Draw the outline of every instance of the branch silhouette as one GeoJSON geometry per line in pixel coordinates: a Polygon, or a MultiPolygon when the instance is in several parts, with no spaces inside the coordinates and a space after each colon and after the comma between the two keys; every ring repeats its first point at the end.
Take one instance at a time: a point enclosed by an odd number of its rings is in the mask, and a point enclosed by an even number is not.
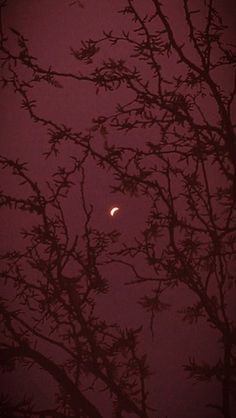
{"type": "MultiPolygon", "coordinates": [[[[199,1],[195,10],[188,0],[181,1],[182,22],[188,35],[182,40],[166,2],[149,0],[144,15],[140,0],[127,0],[119,14],[125,24],[121,30],[104,30],[97,39],[82,40],[81,45],[71,46],[69,52],[75,61],[75,72],[62,70],[52,64],[47,69],[31,51],[30,41],[16,29],[11,29],[15,44],[10,43],[1,22],[2,85],[22,100],[22,108],[32,122],[45,129],[49,145],[43,155],[50,165],[54,158],[64,158],[64,163],[51,173],[45,189],[35,180],[26,163],[4,156],[0,158],[1,168],[20,183],[21,194],[3,190],[0,195],[1,206],[10,210],[24,211],[33,223],[22,232],[24,243],[22,249],[13,249],[2,254],[3,269],[1,276],[7,289],[14,287],[14,294],[2,299],[1,307],[4,341],[0,346],[2,368],[11,372],[23,358],[38,365],[55,379],[59,393],[54,409],[37,409],[27,400],[15,405],[3,397],[2,406],[18,418],[27,413],[37,417],[101,417],[102,413],[92,395],[102,387],[106,401],[111,403],[115,417],[124,418],[130,413],[137,417],[148,418],[155,416],[148,399],[151,365],[141,347],[142,327],[125,329],[118,323],[110,323],[103,318],[98,306],[102,296],[109,299],[110,279],[103,274],[103,267],[122,265],[127,273],[126,285],[138,287],[146,283],[145,293],[140,300],[140,306],[149,314],[151,331],[154,344],[155,322],[161,311],[172,308],[167,301],[172,288],[180,294],[182,289],[188,289],[194,300],[179,312],[183,320],[193,324],[204,323],[215,330],[218,337],[219,354],[217,360],[211,363],[191,355],[184,369],[189,377],[199,382],[217,382],[221,389],[221,399],[207,404],[226,418],[233,418],[236,377],[236,328],[231,296],[236,293],[234,271],[236,248],[235,206],[236,196],[236,144],[234,110],[236,92],[235,47],[225,41],[227,28],[213,0],[199,1]],[[114,230],[106,232],[93,226],[94,207],[86,199],[87,169],[91,160],[103,171],[112,174],[111,192],[147,200],[149,205],[144,227],[131,243],[123,242],[120,233],[114,230]],[[109,111],[92,116],[90,125],[77,131],[53,117],[47,116],[37,97],[39,86],[62,90],[67,79],[79,86],[85,83],[92,87],[95,95],[116,94],[116,104],[112,98],[109,111]],[[80,189],[79,234],[71,227],[68,211],[76,183],[80,189]],[[60,362],[46,354],[48,345],[62,352],[60,362]],[[68,160],[70,150],[63,156],[65,143],[73,146],[77,156],[68,160]],[[230,87],[224,85],[221,73],[233,80],[230,87]],[[123,45],[128,52],[128,58],[123,59],[123,45]],[[122,140],[111,140],[116,134],[118,139],[122,133],[122,140]]],[[[1,2],[2,17],[8,2],[1,2]]]]}

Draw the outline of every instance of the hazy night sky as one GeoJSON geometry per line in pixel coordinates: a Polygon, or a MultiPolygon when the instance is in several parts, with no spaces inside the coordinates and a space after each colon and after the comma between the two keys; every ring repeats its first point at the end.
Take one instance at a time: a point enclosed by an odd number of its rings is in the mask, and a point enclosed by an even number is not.
{"type": "MultiPolygon", "coordinates": [[[[155,335],[152,341],[149,318],[137,302],[151,286],[147,283],[139,286],[126,286],[125,282],[132,280],[132,272],[117,262],[104,266],[104,272],[109,278],[110,294],[98,298],[96,310],[109,321],[116,321],[123,326],[143,326],[142,349],[147,353],[153,374],[150,379],[150,404],[157,409],[158,418],[218,418],[216,411],[204,407],[206,403],[214,402],[219,395],[218,386],[206,383],[196,384],[187,377],[182,367],[192,355],[203,361],[218,358],[217,333],[202,321],[189,325],[182,321],[178,311],[194,298],[188,290],[172,289],[163,299],[171,305],[170,309],[160,313],[154,325],[155,335]]],[[[33,56],[37,58],[39,66],[67,73],[79,71],[86,73],[88,66],[78,61],[72,56],[70,48],[79,49],[82,40],[102,37],[102,31],[112,30],[118,33],[122,28],[133,30],[128,18],[116,12],[126,4],[124,0],[81,0],[83,7],[71,0],[8,0],[2,16],[3,28],[8,37],[8,44],[12,51],[17,51],[16,38],[9,28],[14,28],[29,40],[28,46],[33,56]]],[[[1,140],[1,153],[9,158],[27,161],[30,172],[42,189],[46,188],[46,183],[57,166],[64,164],[70,166],[69,156],[79,156],[78,147],[66,142],[61,146],[58,156],[45,159],[43,155],[48,149],[47,128],[30,120],[28,113],[21,106],[21,99],[10,87],[1,91],[0,107],[1,140]]],[[[96,91],[96,87],[86,82],[77,82],[69,77],[59,80],[64,88],[55,88],[46,83],[35,83],[30,99],[35,99],[37,112],[42,117],[70,127],[76,132],[89,130],[93,116],[110,114],[118,102],[132,101],[132,93],[123,87],[113,92],[96,91]]],[[[94,206],[92,222],[98,229],[109,231],[112,227],[121,233],[121,241],[130,245],[145,227],[146,216],[151,206],[146,195],[135,197],[110,192],[114,181],[112,172],[104,172],[91,157],[86,163],[85,191],[87,201],[94,206]],[[112,206],[118,206],[120,210],[112,219],[108,213],[112,206]]],[[[20,369],[11,375],[3,377],[4,386],[9,387],[13,398],[24,394],[37,393],[36,398],[41,406],[50,404],[54,387],[52,380],[41,371],[31,370],[27,375],[20,369]]],[[[2,250],[7,251],[24,246],[20,230],[30,225],[32,221],[25,212],[2,210],[1,217],[2,250]]],[[[94,145],[97,150],[103,149],[105,139],[109,144],[142,147],[144,142],[159,133],[155,126],[147,130],[137,129],[125,134],[114,129],[104,138],[100,133],[94,136],[94,145]]],[[[83,223],[80,197],[79,184],[75,183],[64,208],[71,234],[80,229],[83,223]]],[[[180,0],[162,0],[180,43],[185,41],[188,48],[180,0]]],[[[216,1],[229,26],[227,36],[231,43],[235,35],[236,7],[233,1],[221,1],[216,1]]],[[[118,46],[113,49],[112,56],[136,63],[137,59],[131,57],[131,48],[118,46]]],[[[3,173],[2,180],[8,191],[20,196],[23,191],[12,178],[3,173]]],[[[94,398],[105,418],[111,418],[110,406],[96,394],[94,398]]],[[[110,57],[111,48],[102,49],[92,66],[110,57]]],[[[137,0],[140,12],[150,11],[149,1],[137,0]]],[[[136,264],[144,274],[149,274],[149,269],[140,257],[136,264]]],[[[219,75],[224,85],[230,85],[232,81],[226,73],[219,75]]],[[[173,61],[165,63],[167,76],[173,73],[173,61]]],[[[216,171],[211,179],[216,184],[222,181],[216,171]]],[[[143,63],[143,74],[148,78],[150,74],[143,63]]],[[[28,78],[27,70],[21,69],[21,74],[28,78]]],[[[212,121],[216,117],[212,108],[212,121]]],[[[196,8],[200,2],[196,0],[194,4],[196,8]]],[[[210,106],[206,101],[206,109],[210,106]]]]}

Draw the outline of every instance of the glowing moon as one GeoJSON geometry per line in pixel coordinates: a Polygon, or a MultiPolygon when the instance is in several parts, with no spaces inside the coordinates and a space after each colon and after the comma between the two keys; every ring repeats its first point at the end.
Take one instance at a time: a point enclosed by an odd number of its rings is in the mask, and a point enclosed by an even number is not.
{"type": "Polygon", "coordinates": [[[117,207],[113,207],[110,211],[110,215],[113,217],[118,210],[119,212],[119,208],[117,207]]]}

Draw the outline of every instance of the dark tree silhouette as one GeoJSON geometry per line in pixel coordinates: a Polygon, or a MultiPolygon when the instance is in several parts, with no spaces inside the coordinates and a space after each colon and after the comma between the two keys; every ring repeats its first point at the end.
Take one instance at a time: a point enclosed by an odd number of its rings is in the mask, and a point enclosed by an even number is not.
{"type": "MultiPolygon", "coordinates": [[[[4,26],[4,9],[8,2],[1,2],[2,16],[1,39],[3,87],[13,90],[22,101],[22,107],[37,126],[44,128],[48,135],[48,146],[44,156],[52,170],[46,187],[39,184],[26,163],[3,155],[0,161],[3,171],[13,176],[20,188],[8,187],[1,193],[1,207],[27,212],[26,228],[22,232],[21,246],[2,253],[2,280],[6,288],[1,303],[3,335],[1,346],[1,366],[5,372],[12,372],[21,363],[25,368],[35,365],[53,377],[57,385],[54,408],[38,410],[28,398],[15,402],[3,394],[2,407],[6,417],[102,417],[97,394],[108,404],[112,404],[114,417],[136,416],[144,418],[158,416],[148,399],[151,365],[142,347],[142,328],[123,327],[104,319],[98,304],[110,297],[110,278],[104,274],[104,267],[122,264],[133,286],[147,285],[139,304],[150,314],[150,333],[155,334],[155,318],[170,305],[166,301],[173,289],[180,294],[186,287],[192,296],[191,303],[180,311],[183,321],[205,323],[218,334],[219,357],[211,362],[198,360],[189,352],[189,360],[184,367],[188,376],[199,382],[217,382],[221,389],[221,398],[208,404],[221,417],[232,418],[235,410],[236,380],[236,328],[234,318],[236,232],[235,215],[236,185],[236,143],[234,113],[236,89],[235,56],[234,47],[227,38],[227,28],[213,0],[192,2],[185,0],[175,2],[180,11],[185,33],[178,36],[178,25],[174,23],[174,14],[167,2],[130,0],[123,2],[119,14],[125,25],[118,31],[104,31],[99,38],[84,40],[70,51],[75,60],[75,72],[58,71],[51,65],[48,69],[36,59],[27,39],[15,29],[11,29],[16,44],[9,43],[4,26]],[[99,230],[93,224],[93,207],[86,198],[86,178],[90,160],[112,176],[111,192],[147,200],[149,207],[144,229],[130,243],[124,243],[118,231],[99,230]],[[94,95],[117,95],[116,103],[112,97],[110,113],[94,115],[89,127],[78,132],[41,112],[37,105],[37,87],[45,83],[58,90],[68,78],[75,83],[86,83],[94,88],[94,95]],[[80,183],[81,217],[78,221],[80,231],[76,234],[70,222],[70,201],[74,185],[80,183]],[[55,169],[55,156],[62,166],[55,169]],[[76,157],[68,158],[74,149],[76,157]],[[69,144],[67,153],[64,143],[69,144]],[[128,59],[123,58],[123,49],[128,59]],[[117,141],[110,140],[116,135],[117,141]]],[[[79,2],[80,10],[85,5],[79,2]]]]}
{"type": "Polygon", "coordinates": [[[20,362],[23,358],[27,365],[33,362],[42,368],[53,377],[60,387],[60,402],[62,410],[36,412],[27,403],[13,408],[14,412],[20,415],[29,414],[43,416],[71,416],[101,417],[101,414],[80,388],[81,384],[91,390],[96,388],[98,380],[103,383],[103,388],[109,391],[114,399],[114,408],[118,417],[122,411],[130,410],[138,416],[147,416],[145,381],[149,373],[145,355],[140,355],[137,349],[137,341],[140,330],[122,329],[116,324],[109,324],[94,313],[96,301],[100,294],[107,292],[107,282],[100,273],[99,266],[103,263],[102,258],[107,247],[117,239],[117,232],[101,233],[89,225],[93,209],[86,206],[84,194],[84,172],[80,162],[74,161],[72,169],[60,168],[54,175],[54,184],[48,183],[49,195],[45,196],[34,181],[29,177],[25,164],[2,158],[1,163],[3,168],[11,170],[23,184],[29,186],[30,194],[22,200],[3,194],[1,200],[3,205],[18,208],[37,215],[37,221],[27,230],[22,232],[27,245],[24,251],[12,251],[2,255],[6,265],[2,274],[6,282],[11,282],[16,289],[10,307],[3,298],[1,305],[4,341],[1,348],[1,365],[11,371],[16,357],[20,362]],[[68,192],[72,184],[72,176],[81,171],[81,196],[85,219],[84,230],[71,241],[65,219],[62,200],[68,197],[68,192]],[[50,345],[61,350],[61,363],[57,363],[43,353],[48,352],[50,345]],[[70,263],[74,263],[74,276],[68,275],[66,271],[70,263]],[[37,272],[37,281],[31,279],[33,270],[37,272]],[[27,265],[30,266],[30,272],[26,276],[27,265]],[[40,341],[43,345],[43,350],[39,349],[40,341]]]}

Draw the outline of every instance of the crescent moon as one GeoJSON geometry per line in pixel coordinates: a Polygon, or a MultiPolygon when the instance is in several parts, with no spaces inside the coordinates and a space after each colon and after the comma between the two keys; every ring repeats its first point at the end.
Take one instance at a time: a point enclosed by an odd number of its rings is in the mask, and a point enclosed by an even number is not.
{"type": "Polygon", "coordinates": [[[119,208],[117,207],[113,207],[110,211],[110,215],[113,216],[114,216],[117,211],[119,211],[119,208]]]}

